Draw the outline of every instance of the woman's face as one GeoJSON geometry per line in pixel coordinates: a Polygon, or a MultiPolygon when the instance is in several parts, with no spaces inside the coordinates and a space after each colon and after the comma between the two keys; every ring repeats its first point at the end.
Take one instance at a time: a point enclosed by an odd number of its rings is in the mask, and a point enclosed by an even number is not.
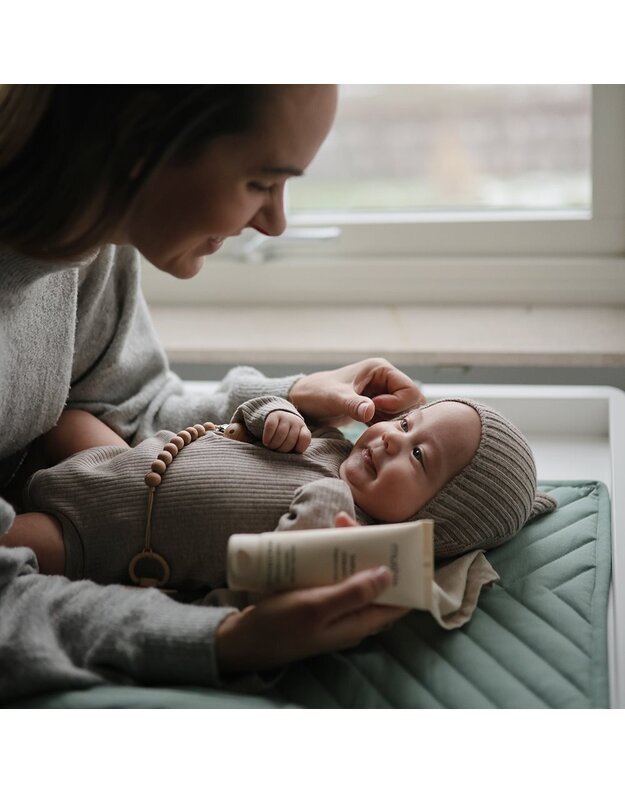
{"type": "Polygon", "coordinates": [[[200,270],[203,257],[219,250],[225,238],[238,235],[248,226],[270,236],[280,235],[286,226],[283,203],[285,182],[289,177],[301,175],[312,160],[329,131],[335,115],[337,94],[335,86],[294,85],[277,88],[266,102],[257,126],[245,133],[220,136],[210,141],[197,159],[187,164],[162,167],[137,200],[118,235],[118,241],[132,244],[156,267],[179,278],[190,278],[200,270]]]}

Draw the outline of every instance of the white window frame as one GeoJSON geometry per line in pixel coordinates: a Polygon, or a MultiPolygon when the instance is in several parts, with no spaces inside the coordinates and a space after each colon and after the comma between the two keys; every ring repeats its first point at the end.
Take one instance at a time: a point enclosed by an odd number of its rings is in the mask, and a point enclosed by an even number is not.
{"type": "Polygon", "coordinates": [[[266,259],[262,263],[245,261],[233,240],[220,255],[207,258],[202,273],[190,284],[173,281],[152,268],[145,268],[144,286],[148,300],[157,303],[263,305],[333,303],[339,304],[500,303],[560,304],[567,303],[610,305],[625,303],[625,85],[595,85],[592,90],[592,211],[402,213],[390,216],[371,213],[348,215],[298,214],[289,219],[295,237],[268,241],[266,259]],[[309,228],[339,227],[339,237],[313,242],[298,239],[309,228]]]}

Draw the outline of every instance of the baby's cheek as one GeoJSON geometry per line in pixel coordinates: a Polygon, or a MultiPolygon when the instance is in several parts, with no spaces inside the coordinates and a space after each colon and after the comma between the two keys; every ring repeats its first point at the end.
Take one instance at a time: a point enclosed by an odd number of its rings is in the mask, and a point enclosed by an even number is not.
{"type": "Polygon", "coordinates": [[[425,505],[428,500],[427,495],[423,494],[418,486],[414,481],[414,477],[408,478],[399,477],[390,479],[385,483],[380,483],[376,499],[394,521],[404,521],[408,520],[425,505]]]}

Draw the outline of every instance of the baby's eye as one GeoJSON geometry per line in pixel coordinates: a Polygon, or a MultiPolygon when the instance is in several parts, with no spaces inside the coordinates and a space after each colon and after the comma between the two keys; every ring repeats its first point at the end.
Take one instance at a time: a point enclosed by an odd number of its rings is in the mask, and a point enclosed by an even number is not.
{"type": "Polygon", "coordinates": [[[422,459],[422,453],[419,447],[415,447],[414,449],[413,447],[412,453],[416,460],[421,461],[422,459]]]}
{"type": "Polygon", "coordinates": [[[403,432],[408,432],[408,422],[406,418],[404,418],[400,420],[400,426],[403,432]]]}

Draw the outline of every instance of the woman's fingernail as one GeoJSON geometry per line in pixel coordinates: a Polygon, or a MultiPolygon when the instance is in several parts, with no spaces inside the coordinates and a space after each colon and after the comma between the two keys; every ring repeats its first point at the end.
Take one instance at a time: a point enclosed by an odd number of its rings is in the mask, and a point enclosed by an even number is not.
{"type": "Polygon", "coordinates": [[[364,401],[359,404],[357,411],[358,418],[362,421],[365,421],[368,413],[369,403],[364,401]]]}
{"type": "Polygon", "coordinates": [[[377,583],[385,587],[387,587],[391,582],[391,572],[386,566],[382,566],[374,570],[374,577],[377,583]]]}

